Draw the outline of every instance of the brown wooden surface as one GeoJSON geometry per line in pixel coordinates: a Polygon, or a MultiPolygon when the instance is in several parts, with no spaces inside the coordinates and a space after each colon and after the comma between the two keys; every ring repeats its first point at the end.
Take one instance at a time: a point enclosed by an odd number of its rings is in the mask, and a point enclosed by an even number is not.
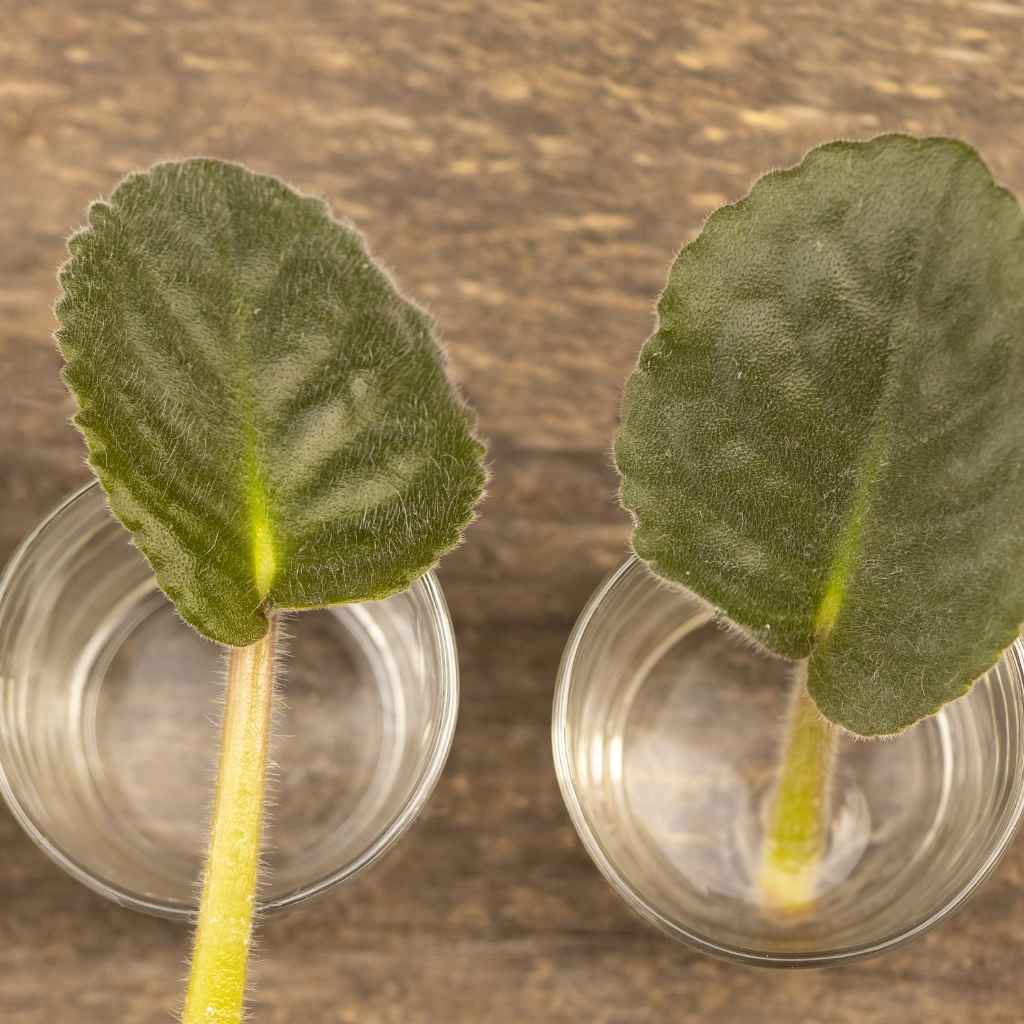
{"type": "MultiPolygon", "coordinates": [[[[404,287],[439,318],[459,377],[492,443],[493,485],[482,519],[441,571],[459,636],[464,684],[460,728],[449,766],[424,822],[405,839],[396,861],[298,914],[264,924],[253,1020],[263,1022],[752,1022],[1021,1021],[1024,848],[1019,844],[969,908],[923,941],[879,961],[821,973],[775,974],[719,964],[672,944],[629,915],[591,867],[563,812],[549,757],[549,708],[558,656],[575,615],[602,574],[622,558],[628,533],[607,454],[621,383],[652,323],[652,306],[671,256],[713,206],[743,193],[756,175],[831,136],[867,136],[891,129],[957,134],[977,144],[1002,182],[1024,194],[1024,7],[1019,0],[694,2],[339,2],[261,3],[149,0],[66,3],[0,0],[0,559],[63,494],[87,479],[50,337],[55,265],[88,200],[109,191],[121,174],[160,158],[200,153],[241,160],[321,194],[358,222],[404,287]]],[[[119,910],[87,892],[46,862],[3,809],[0,813],[0,1019],[9,1024],[166,1022],[180,994],[187,935],[179,927],[119,910]]]]}

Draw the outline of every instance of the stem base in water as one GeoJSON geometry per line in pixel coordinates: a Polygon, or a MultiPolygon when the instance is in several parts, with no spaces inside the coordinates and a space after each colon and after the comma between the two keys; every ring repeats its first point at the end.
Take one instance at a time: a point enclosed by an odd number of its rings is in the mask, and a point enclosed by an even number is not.
{"type": "Polygon", "coordinates": [[[828,848],[832,778],[838,730],[821,715],[806,689],[806,664],[801,662],[797,667],[793,701],[785,737],[778,777],[769,810],[758,884],[761,902],[765,908],[787,913],[802,911],[811,905],[815,898],[821,861],[828,848]]]}

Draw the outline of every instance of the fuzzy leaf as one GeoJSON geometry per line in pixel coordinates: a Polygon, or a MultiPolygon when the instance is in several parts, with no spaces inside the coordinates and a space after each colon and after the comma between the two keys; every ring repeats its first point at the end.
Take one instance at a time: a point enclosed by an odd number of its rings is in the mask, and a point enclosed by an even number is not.
{"type": "Polygon", "coordinates": [[[399,294],[386,274],[373,263],[356,231],[332,219],[324,202],[299,195],[278,181],[217,160],[166,163],[125,179],[108,201],[91,206],[88,227],[69,240],[71,257],[61,272],[58,343],[66,360],[65,379],[79,405],[75,422],[86,437],[90,459],[115,511],[151,563],[161,586],[187,621],[211,639],[240,647],[265,635],[268,608],[296,609],[383,597],[405,587],[458,541],[483,487],[482,445],[473,437],[471,416],[450,388],[430,318],[399,294]]]}
{"type": "Polygon", "coordinates": [[[771,649],[790,658],[809,658],[809,688],[822,713],[855,734],[894,734],[964,693],[1016,637],[1024,616],[1024,400],[1024,217],[1014,197],[997,186],[973,149],[953,140],[887,136],[865,143],[837,142],[813,150],[797,168],[766,175],[742,201],[715,212],[698,238],[680,251],[658,306],[658,325],[627,385],[616,451],[624,504],[635,517],[634,549],[656,572],[697,592],[771,649]]]}

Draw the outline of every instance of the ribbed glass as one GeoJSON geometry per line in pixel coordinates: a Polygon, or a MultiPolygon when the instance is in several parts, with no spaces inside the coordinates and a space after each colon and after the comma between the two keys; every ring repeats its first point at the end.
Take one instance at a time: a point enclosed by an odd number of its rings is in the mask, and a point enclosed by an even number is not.
{"type": "Polygon", "coordinates": [[[813,910],[783,916],[761,908],[756,885],[765,816],[774,779],[791,690],[791,668],[717,623],[703,602],[658,580],[633,558],[604,581],[582,614],[564,652],[554,705],[553,740],[557,774],[572,821],[597,866],[631,907],[667,933],[708,953],[759,965],[816,966],[876,954],[921,933],[960,906],[994,867],[1013,837],[1024,808],[1024,760],[1021,749],[1024,702],[1023,646],[1019,640],[969,694],[895,739],[873,742],[842,738],[832,790],[828,848],[823,858],[813,910]]]}
{"type": "MultiPolygon", "coordinates": [[[[123,905],[170,917],[186,917],[195,910],[218,742],[223,651],[184,625],[159,589],[145,560],[109,513],[97,485],[79,491],[49,517],[17,552],[0,582],[0,788],[19,822],[49,856],[86,885],[123,905]]],[[[443,767],[455,729],[458,700],[457,654],[445,602],[437,581],[430,573],[400,595],[381,601],[303,613],[285,619],[285,653],[276,718],[266,883],[261,890],[263,911],[288,907],[349,878],[385,851],[421,811],[443,767]]]]}

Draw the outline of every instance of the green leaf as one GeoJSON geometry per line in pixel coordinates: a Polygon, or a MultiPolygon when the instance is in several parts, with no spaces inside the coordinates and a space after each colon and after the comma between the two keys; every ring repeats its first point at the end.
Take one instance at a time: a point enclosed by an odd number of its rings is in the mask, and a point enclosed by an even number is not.
{"type": "Polygon", "coordinates": [[[1014,197],[997,186],[974,150],[954,140],[886,136],[866,143],[836,142],[813,150],[797,168],[765,175],[746,198],[713,214],[699,237],[680,252],[658,306],[658,325],[628,382],[616,450],[624,503],[635,519],[634,547],[656,572],[695,591],[775,653],[809,661],[809,688],[822,713],[855,734],[894,734],[964,693],[1018,635],[1024,612],[1024,216],[1014,197]]]}
{"type": "Polygon", "coordinates": [[[90,460],[119,519],[129,528],[182,617],[211,639],[241,647],[265,635],[269,608],[296,609],[384,597],[407,586],[459,540],[482,490],[485,474],[471,416],[449,385],[432,323],[424,312],[403,298],[368,254],[357,231],[332,219],[325,204],[241,167],[211,159],[162,164],[125,179],[107,202],[91,206],[88,227],[69,240],[70,259],[61,271],[58,343],[66,360],[65,379],[79,405],[75,422],[86,437],[90,460]]]}

